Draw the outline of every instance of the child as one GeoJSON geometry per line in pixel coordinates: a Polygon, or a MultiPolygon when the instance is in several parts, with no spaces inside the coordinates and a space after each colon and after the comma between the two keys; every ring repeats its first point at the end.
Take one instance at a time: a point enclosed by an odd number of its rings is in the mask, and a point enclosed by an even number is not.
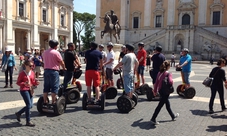
{"type": "Polygon", "coordinates": [[[20,62],[20,66],[21,66],[24,59],[24,57],[20,52],[20,58],[19,56],[20,62]]]}

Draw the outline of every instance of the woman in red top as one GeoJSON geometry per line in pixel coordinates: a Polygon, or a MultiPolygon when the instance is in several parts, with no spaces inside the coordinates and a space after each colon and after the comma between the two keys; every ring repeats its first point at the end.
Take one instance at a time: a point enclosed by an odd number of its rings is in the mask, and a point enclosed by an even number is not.
{"type": "Polygon", "coordinates": [[[169,96],[170,95],[164,92],[166,90],[162,90],[162,82],[167,75],[169,73],[168,78],[170,79],[168,79],[170,84],[173,84],[172,74],[170,73],[168,71],[170,67],[170,62],[166,61],[165,60],[161,66],[160,65],[160,70],[157,76],[156,81],[154,87],[154,95],[156,95],[158,91],[159,93],[161,98],[160,99],[158,106],[157,106],[153,115],[151,119],[151,123],[155,125],[157,125],[160,123],[156,121],[156,117],[157,117],[160,111],[164,104],[166,104],[166,108],[172,119],[173,120],[179,116],[179,113],[173,114],[173,113],[170,107],[169,96]]]}
{"type": "Polygon", "coordinates": [[[18,121],[20,122],[21,120],[20,121],[21,114],[25,112],[26,118],[26,126],[35,126],[35,124],[31,123],[30,120],[30,109],[32,108],[33,102],[33,96],[34,92],[33,87],[38,85],[39,83],[40,82],[35,79],[35,74],[32,70],[33,64],[34,66],[33,62],[27,60],[24,62],[25,70],[21,71],[18,77],[17,81],[17,85],[20,86],[20,93],[23,98],[26,105],[26,106],[19,111],[15,113],[18,121]]]}

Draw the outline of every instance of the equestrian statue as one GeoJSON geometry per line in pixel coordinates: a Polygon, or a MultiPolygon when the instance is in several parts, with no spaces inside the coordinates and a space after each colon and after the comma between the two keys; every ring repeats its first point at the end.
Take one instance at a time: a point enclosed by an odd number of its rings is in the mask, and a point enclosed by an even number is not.
{"type": "Polygon", "coordinates": [[[109,33],[110,37],[110,41],[112,42],[112,34],[116,40],[116,43],[118,43],[118,41],[120,38],[120,33],[121,29],[118,18],[116,14],[115,15],[113,10],[110,10],[110,13],[112,14],[108,15],[107,12],[104,17],[99,17],[104,20],[102,21],[106,24],[104,29],[105,30],[101,31],[101,37],[102,39],[105,33],[109,33]]]}

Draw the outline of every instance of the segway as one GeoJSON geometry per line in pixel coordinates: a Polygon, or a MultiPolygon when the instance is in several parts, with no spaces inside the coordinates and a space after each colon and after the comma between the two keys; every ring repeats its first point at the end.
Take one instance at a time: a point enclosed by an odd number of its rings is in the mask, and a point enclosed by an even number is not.
{"type": "MultiPolygon", "coordinates": [[[[139,80],[138,78],[136,83],[135,81],[135,92],[139,95],[145,95],[146,93],[146,87],[149,85],[145,84],[144,84],[140,86],[139,86],[138,82],[139,84],[139,80]]],[[[119,80],[118,78],[116,84],[118,89],[123,89],[123,87],[122,76],[120,76],[119,80]]],[[[121,68],[120,70],[119,68],[118,72],[122,72],[121,68]]],[[[115,75],[119,74],[121,73],[117,73],[115,75]]]]}
{"type": "MultiPolygon", "coordinates": [[[[100,79],[102,86],[101,84],[100,91],[101,93],[105,93],[106,99],[115,99],[115,98],[117,95],[117,88],[109,85],[107,82],[107,80],[106,80],[104,75],[102,73],[102,71],[100,71],[100,75],[101,75],[100,79]],[[103,82],[102,77],[103,76],[104,76],[104,80],[103,82]]],[[[93,87],[93,94],[95,98],[95,87],[93,87]]]]}
{"type": "Polygon", "coordinates": [[[83,110],[87,110],[89,108],[101,108],[99,109],[104,110],[105,106],[105,100],[106,98],[105,93],[102,93],[100,97],[101,97],[101,99],[98,103],[94,102],[94,98],[93,97],[92,102],[89,103],[88,101],[88,97],[87,93],[85,93],[83,94],[82,103],[82,108],[83,110]]]}
{"type": "Polygon", "coordinates": [[[194,87],[191,87],[185,88],[186,86],[185,87],[185,82],[183,74],[181,68],[178,68],[177,66],[176,71],[181,71],[181,75],[183,83],[184,84],[180,84],[177,88],[177,91],[178,95],[186,98],[191,99],[195,96],[196,92],[194,87]]]}
{"type": "Polygon", "coordinates": [[[77,69],[75,69],[73,77],[72,84],[68,84],[67,88],[64,91],[64,86],[62,83],[59,87],[58,96],[61,97],[63,95],[65,97],[67,105],[68,104],[77,103],[79,101],[80,97],[80,93],[82,89],[82,87],[79,81],[76,81],[76,79],[77,79],[81,76],[82,72],[82,69],[81,71],[78,67],[77,69]]]}
{"type": "MultiPolygon", "coordinates": [[[[120,112],[124,113],[128,113],[129,112],[137,105],[138,101],[138,95],[134,92],[132,92],[132,99],[128,96],[127,95],[124,90],[122,95],[123,96],[120,96],[117,100],[117,106],[120,111],[120,112]]],[[[120,78],[123,85],[123,82],[121,74],[121,70],[119,69],[118,69],[114,71],[114,74],[117,75],[119,74],[120,76],[120,78]]],[[[124,87],[122,88],[124,89],[124,87]]]]}
{"type": "Polygon", "coordinates": [[[44,105],[44,101],[43,96],[41,96],[38,101],[37,104],[37,108],[38,112],[42,114],[46,112],[49,113],[54,113],[55,115],[59,115],[63,114],[66,108],[66,101],[64,96],[62,96],[58,98],[57,99],[56,103],[55,104],[51,104],[48,102],[50,102],[48,98],[47,99],[48,103],[44,105]]]}

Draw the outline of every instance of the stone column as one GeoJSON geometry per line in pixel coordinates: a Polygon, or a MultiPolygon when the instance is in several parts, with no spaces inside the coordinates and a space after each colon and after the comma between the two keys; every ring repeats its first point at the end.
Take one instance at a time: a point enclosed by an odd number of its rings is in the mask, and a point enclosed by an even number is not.
{"type": "Polygon", "coordinates": [[[52,12],[53,10],[52,15],[52,27],[54,28],[53,33],[53,37],[51,37],[55,40],[58,40],[58,22],[60,25],[60,19],[58,19],[59,12],[58,11],[58,6],[57,8],[58,4],[57,1],[53,1],[52,12]]]}
{"type": "Polygon", "coordinates": [[[145,1],[144,5],[145,3],[144,8],[145,6],[144,13],[144,27],[150,28],[151,17],[152,11],[151,10],[151,6],[152,0],[145,0],[145,1]]]}
{"type": "Polygon", "coordinates": [[[169,35],[170,37],[169,30],[166,31],[165,40],[165,44],[164,42],[165,47],[165,51],[172,51],[172,46],[170,46],[170,39],[169,35]]]}
{"type": "Polygon", "coordinates": [[[169,36],[169,40],[170,38],[169,43],[169,47],[171,47],[175,46],[174,39],[175,39],[174,36],[174,31],[173,30],[168,33],[170,33],[169,36]]]}
{"type": "Polygon", "coordinates": [[[175,15],[175,0],[168,0],[168,4],[167,17],[167,25],[174,25],[175,15]]]}
{"type": "Polygon", "coordinates": [[[38,29],[39,22],[38,21],[38,16],[39,16],[38,12],[38,8],[40,8],[40,7],[36,5],[38,5],[38,1],[36,0],[35,0],[31,2],[31,8],[32,6],[31,10],[31,14],[33,14],[32,20],[33,28],[31,30],[31,39],[32,43],[31,44],[33,47],[37,49],[38,48],[40,48],[39,34],[38,29]]]}
{"type": "Polygon", "coordinates": [[[96,25],[95,29],[96,29],[95,33],[96,37],[95,35],[95,41],[99,43],[101,43],[102,40],[100,34],[101,36],[101,30],[100,26],[101,28],[100,24],[101,26],[100,21],[101,19],[98,17],[102,16],[101,13],[101,0],[96,0],[96,25]]]}
{"type": "Polygon", "coordinates": [[[189,51],[194,51],[194,46],[198,46],[198,43],[195,43],[194,45],[194,30],[191,30],[189,33],[190,37],[189,38],[189,51]]]}
{"type": "MultiPolygon", "coordinates": [[[[70,34],[68,39],[69,39],[70,42],[73,42],[73,24],[74,26],[73,21],[73,7],[72,7],[68,10],[68,14],[69,28],[70,34]]],[[[97,19],[96,18],[96,20],[97,20],[97,19]]]]}
{"type": "Polygon", "coordinates": [[[29,35],[31,35],[30,31],[27,31],[27,49],[31,49],[31,36],[29,35]]]}
{"type": "Polygon", "coordinates": [[[0,27],[0,51],[2,51],[2,47],[3,39],[2,35],[3,35],[2,31],[2,27],[0,27]]]}
{"type": "Polygon", "coordinates": [[[128,30],[127,26],[129,25],[128,22],[128,16],[130,16],[128,12],[129,12],[129,9],[130,1],[126,0],[121,0],[121,14],[117,16],[120,16],[121,34],[120,35],[120,43],[124,43],[123,44],[125,43],[127,38],[126,39],[127,28],[128,30]]]}

